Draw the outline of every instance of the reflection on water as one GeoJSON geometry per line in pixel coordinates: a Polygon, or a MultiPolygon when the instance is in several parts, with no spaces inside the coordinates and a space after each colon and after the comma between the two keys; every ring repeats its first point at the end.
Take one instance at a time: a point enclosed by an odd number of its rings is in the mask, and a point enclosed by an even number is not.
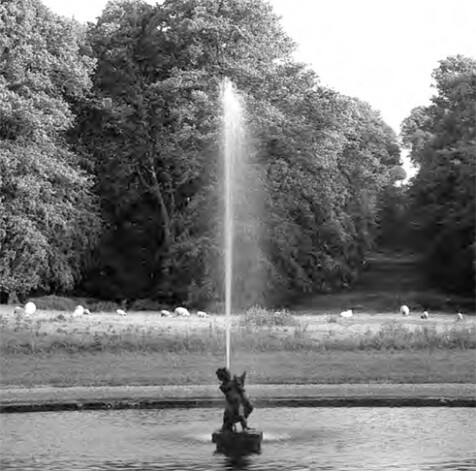
{"type": "Polygon", "coordinates": [[[476,470],[476,409],[465,408],[273,408],[256,410],[251,418],[251,425],[264,431],[261,454],[233,460],[215,452],[210,435],[222,421],[222,411],[218,409],[195,409],[56,412],[1,415],[1,470],[36,470],[147,471],[178,470],[225,470],[229,469],[258,470],[402,470],[415,471],[476,470]]]}

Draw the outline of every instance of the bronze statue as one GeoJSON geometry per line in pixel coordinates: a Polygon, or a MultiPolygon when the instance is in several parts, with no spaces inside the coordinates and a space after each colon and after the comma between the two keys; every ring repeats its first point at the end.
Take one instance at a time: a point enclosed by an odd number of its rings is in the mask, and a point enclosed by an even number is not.
{"type": "Polygon", "coordinates": [[[226,404],[221,432],[232,431],[236,432],[236,423],[240,423],[243,431],[248,430],[247,418],[254,409],[247,396],[244,388],[246,373],[245,371],[240,377],[235,376],[231,377],[231,373],[227,368],[223,367],[216,370],[217,378],[221,381],[220,390],[225,394],[226,404]]]}
{"type": "Polygon", "coordinates": [[[240,456],[252,453],[261,453],[262,432],[248,427],[247,419],[253,410],[253,408],[247,396],[244,387],[245,383],[246,371],[240,376],[232,376],[230,372],[227,368],[220,368],[215,371],[220,383],[220,390],[225,394],[226,404],[222,428],[212,433],[212,442],[217,444],[217,452],[221,452],[231,456],[240,456]],[[238,432],[235,425],[239,422],[243,430],[238,432]]]}

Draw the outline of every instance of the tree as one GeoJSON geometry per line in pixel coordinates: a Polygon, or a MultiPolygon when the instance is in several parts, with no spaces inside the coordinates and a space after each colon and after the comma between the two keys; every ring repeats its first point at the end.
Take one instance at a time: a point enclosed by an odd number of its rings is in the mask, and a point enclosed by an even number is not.
{"type": "Polygon", "coordinates": [[[0,4],[0,291],[8,293],[16,292],[24,294],[36,289],[55,290],[72,288],[80,276],[84,254],[94,242],[98,229],[90,178],[80,169],[78,157],[69,150],[64,138],[65,132],[75,120],[68,103],[82,96],[90,86],[89,75],[93,67],[93,60],[78,53],[85,34],[78,24],[61,18],[53,14],[37,0],[6,0],[0,4]]]}
{"type": "Polygon", "coordinates": [[[351,281],[365,249],[370,245],[376,197],[388,177],[387,167],[395,165],[395,137],[370,107],[321,87],[314,72],[292,58],[294,47],[268,4],[260,0],[170,0],[154,7],[143,2],[119,1],[109,3],[98,22],[89,29],[90,55],[99,61],[93,79],[94,97],[80,104],[80,118],[74,137],[94,157],[102,214],[107,226],[98,251],[96,271],[88,284],[111,296],[149,296],[171,301],[220,298],[222,289],[220,120],[219,89],[223,76],[234,81],[246,104],[250,167],[257,184],[243,191],[237,244],[239,252],[235,290],[245,303],[269,299],[269,294],[287,294],[329,290],[351,281]],[[251,201],[259,203],[259,211],[245,212],[251,201]]]}
{"type": "Polygon", "coordinates": [[[88,136],[88,148],[97,156],[96,165],[103,212],[111,236],[102,238],[105,245],[120,232],[127,248],[118,246],[114,254],[102,259],[98,269],[116,279],[120,290],[148,295],[172,292],[183,299],[185,293],[178,293],[180,287],[195,283],[201,267],[215,265],[208,258],[218,243],[219,220],[211,221],[211,213],[203,209],[215,208],[218,215],[219,132],[220,128],[219,86],[223,75],[231,75],[239,86],[249,79],[248,87],[258,82],[256,66],[261,56],[268,64],[288,47],[287,40],[275,23],[269,7],[261,2],[179,2],[175,1],[154,7],[138,2],[110,2],[99,22],[90,31],[91,54],[98,58],[98,67],[94,79],[97,102],[88,106],[77,136],[88,136]],[[131,284],[124,269],[125,257],[141,260],[146,272],[131,284]],[[131,211],[131,207],[140,207],[141,211],[131,211]]]}
{"type": "Polygon", "coordinates": [[[474,112],[474,103],[476,99],[476,60],[461,56],[454,56],[443,60],[433,74],[436,91],[430,106],[417,108],[403,123],[402,130],[404,141],[411,149],[410,158],[420,165],[420,170],[413,183],[411,190],[411,212],[413,225],[425,255],[425,268],[430,278],[437,284],[448,290],[474,295],[475,225],[475,158],[476,142],[475,138],[476,120],[474,112]]]}

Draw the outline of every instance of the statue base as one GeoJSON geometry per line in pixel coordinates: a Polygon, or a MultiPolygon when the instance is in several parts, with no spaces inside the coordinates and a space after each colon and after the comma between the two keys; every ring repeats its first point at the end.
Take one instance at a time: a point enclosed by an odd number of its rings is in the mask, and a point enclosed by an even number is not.
{"type": "Polygon", "coordinates": [[[253,429],[250,429],[238,432],[232,431],[223,431],[219,430],[214,432],[212,435],[212,442],[217,444],[217,452],[225,453],[226,454],[239,455],[255,453],[260,453],[261,449],[261,444],[263,436],[263,432],[253,429]]]}

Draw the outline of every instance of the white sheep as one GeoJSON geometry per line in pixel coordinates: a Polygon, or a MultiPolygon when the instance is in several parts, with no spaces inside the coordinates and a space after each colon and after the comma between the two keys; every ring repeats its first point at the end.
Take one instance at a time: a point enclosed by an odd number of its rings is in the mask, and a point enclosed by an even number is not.
{"type": "Polygon", "coordinates": [[[172,313],[170,311],[166,310],[161,310],[161,316],[164,317],[171,317],[172,315],[172,313]]]}
{"type": "Polygon", "coordinates": [[[84,314],[84,310],[83,306],[79,305],[74,309],[73,316],[76,317],[82,316],[84,314]]]}
{"type": "Polygon", "coordinates": [[[463,321],[464,319],[464,315],[462,313],[458,312],[456,318],[457,321],[463,321]]]}
{"type": "Polygon", "coordinates": [[[406,305],[402,305],[400,308],[400,313],[404,316],[408,316],[410,312],[410,310],[408,306],[406,305]]]}
{"type": "Polygon", "coordinates": [[[428,319],[429,317],[429,313],[426,311],[425,310],[421,316],[422,319],[428,319]]]}
{"type": "Polygon", "coordinates": [[[340,313],[340,316],[344,318],[351,318],[353,315],[353,313],[351,309],[344,311],[340,313]]]}
{"type": "Polygon", "coordinates": [[[186,308],[182,307],[177,307],[174,312],[176,316],[190,317],[190,313],[186,308]]]}
{"type": "Polygon", "coordinates": [[[207,312],[202,311],[198,311],[197,314],[198,317],[201,317],[206,318],[210,316],[206,313],[207,312]]]}
{"type": "Polygon", "coordinates": [[[25,314],[29,315],[33,315],[36,311],[36,305],[32,302],[28,302],[25,306],[24,310],[25,314]]]}
{"type": "Polygon", "coordinates": [[[116,312],[118,315],[123,316],[127,316],[127,315],[126,311],[125,311],[121,309],[117,309],[116,312]]]}

